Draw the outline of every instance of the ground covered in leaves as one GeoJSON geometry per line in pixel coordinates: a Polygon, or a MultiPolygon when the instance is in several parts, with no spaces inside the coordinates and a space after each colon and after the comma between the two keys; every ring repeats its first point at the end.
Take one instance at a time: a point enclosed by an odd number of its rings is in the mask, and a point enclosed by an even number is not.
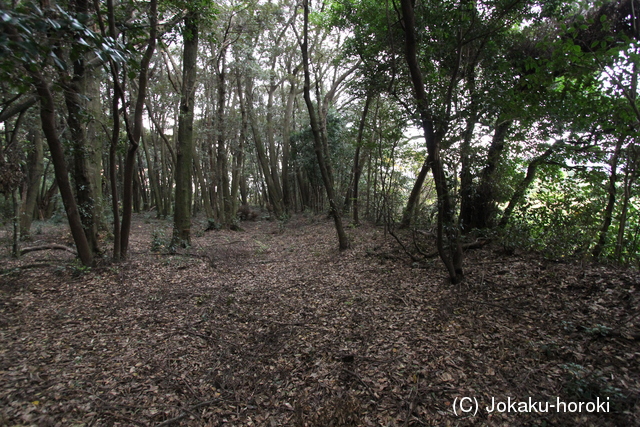
{"type": "MultiPolygon", "coordinates": [[[[297,216],[287,222],[242,222],[243,231],[204,231],[206,224],[193,224],[193,247],[171,254],[166,245],[171,223],[147,216],[137,216],[132,233],[132,250],[128,261],[85,269],[73,261],[73,255],[63,251],[32,251],[16,261],[9,258],[8,238],[4,238],[0,263],[0,425],[140,426],[305,426],[638,425],[640,418],[640,274],[586,263],[558,263],[528,254],[507,254],[492,244],[466,253],[467,280],[461,285],[448,285],[442,266],[436,259],[420,263],[410,261],[383,228],[366,225],[349,230],[354,249],[339,254],[332,224],[326,217],[297,216]],[[512,412],[489,412],[493,400],[528,404],[501,408],[512,412]],[[561,401],[566,407],[536,413],[561,401]],[[585,402],[581,412],[569,412],[580,402],[585,402]]],[[[28,244],[71,242],[65,226],[47,227],[28,244]]]]}

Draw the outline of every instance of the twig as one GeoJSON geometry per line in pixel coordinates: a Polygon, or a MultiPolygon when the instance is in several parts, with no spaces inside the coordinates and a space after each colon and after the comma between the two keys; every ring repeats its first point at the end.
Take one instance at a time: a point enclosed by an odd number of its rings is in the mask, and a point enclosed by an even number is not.
{"type": "Polygon", "coordinates": [[[412,259],[412,261],[416,262],[420,261],[420,259],[416,257],[410,252],[408,250],[406,247],[399,238],[393,231],[391,227],[387,227],[389,233],[398,243],[402,248],[407,255],[412,259]]]}
{"type": "Polygon", "coordinates": [[[29,247],[21,249],[20,254],[23,255],[30,252],[45,250],[64,250],[76,255],[76,251],[69,247],[63,245],[57,244],[48,244],[39,246],[29,247]]]}
{"type": "Polygon", "coordinates": [[[414,387],[409,397],[411,401],[411,402],[409,406],[409,410],[404,422],[403,427],[407,427],[409,423],[412,414],[415,408],[415,404],[417,399],[418,394],[417,391],[417,387],[414,387]],[[412,394],[413,398],[411,399],[412,394]]]}
{"type": "Polygon", "coordinates": [[[181,414],[173,418],[164,421],[155,427],[161,427],[168,426],[181,420],[185,418],[191,414],[191,412],[202,407],[211,405],[222,400],[220,399],[215,399],[203,402],[202,402],[192,406],[181,414]]]}
{"type": "Polygon", "coordinates": [[[358,374],[352,371],[345,368],[342,368],[344,372],[348,374],[353,376],[355,378],[367,389],[369,393],[372,397],[377,399],[377,397],[373,391],[368,384],[364,382],[358,374]]]}
{"type": "Polygon", "coordinates": [[[52,265],[51,263],[32,263],[30,264],[29,264],[18,266],[8,268],[0,270],[0,275],[10,274],[16,270],[21,269],[19,270],[25,269],[36,268],[53,266],[52,265]]]}

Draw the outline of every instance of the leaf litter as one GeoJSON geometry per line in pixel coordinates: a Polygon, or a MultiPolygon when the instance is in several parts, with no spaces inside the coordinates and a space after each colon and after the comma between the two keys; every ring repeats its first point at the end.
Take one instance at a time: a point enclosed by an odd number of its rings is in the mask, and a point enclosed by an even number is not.
{"type": "MultiPolygon", "coordinates": [[[[466,282],[450,286],[438,261],[411,262],[383,228],[367,225],[348,230],[354,248],[340,254],[331,222],[324,217],[299,215],[284,223],[262,221],[242,223],[243,231],[196,232],[191,248],[172,253],[151,251],[154,229],[170,234],[170,222],[137,216],[129,261],[104,264],[87,271],[74,264],[67,253],[36,252],[15,260],[2,253],[4,268],[0,280],[0,425],[82,426],[309,426],[636,425],[640,416],[640,277],[639,272],[586,263],[549,261],[532,254],[507,255],[492,245],[466,252],[466,282]],[[488,413],[493,397],[496,401],[575,402],[609,402],[609,412],[558,412],[488,413]],[[476,398],[480,405],[477,415],[453,412],[462,397],[476,398]]],[[[54,242],[69,240],[68,232],[59,226],[43,236],[54,242]]]]}

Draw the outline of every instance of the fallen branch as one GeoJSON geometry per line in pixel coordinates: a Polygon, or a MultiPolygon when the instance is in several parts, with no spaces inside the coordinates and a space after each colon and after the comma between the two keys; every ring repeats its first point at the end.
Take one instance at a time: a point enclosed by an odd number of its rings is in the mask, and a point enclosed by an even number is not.
{"type": "Polygon", "coordinates": [[[67,251],[75,255],[77,255],[76,251],[69,247],[63,245],[57,244],[48,244],[46,245],[36,246],[32,247],[28,247],[21,249],[20,254],[21,255],[31,252],[45,250],[62,250],[67,251]]]}
{"type": "Polygon", "coordinates": [[[48,267],[52,265],[53,264],[47,263],[31,263],[33,264],[22,265],[8,268],[0,270],[0,275],[10,274],[11,273],[17,270],[20,270],[33,268],[48,267]]]}
{"type": "Polygon", "coordinates": [[[222,400],[220,399],[215,399],[203,402],[202,402],[192,406],[181,414],[173,418],[167,420],[157,425],[156,427],[164,427],[178,422],[192,414],[192,410],[193,411],[202,407],[211,405],[222,400]]]}

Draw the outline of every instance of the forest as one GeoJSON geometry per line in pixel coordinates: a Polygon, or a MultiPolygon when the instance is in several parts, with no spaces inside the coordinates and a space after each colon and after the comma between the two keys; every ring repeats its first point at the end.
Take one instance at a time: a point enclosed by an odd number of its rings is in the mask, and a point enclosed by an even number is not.
{"type": "Polygon", "coordinates": [[[640,0],[327,0],[287,2],[280,0],[1,0],[0,5],[0,425],[219,425],[366,426],[477,425],[636,425],[640,417],[640,262],[639,137],[640,0]],[[510,400],[524,403],[523,410],[490,411],[491,404],[510,400]]]}

